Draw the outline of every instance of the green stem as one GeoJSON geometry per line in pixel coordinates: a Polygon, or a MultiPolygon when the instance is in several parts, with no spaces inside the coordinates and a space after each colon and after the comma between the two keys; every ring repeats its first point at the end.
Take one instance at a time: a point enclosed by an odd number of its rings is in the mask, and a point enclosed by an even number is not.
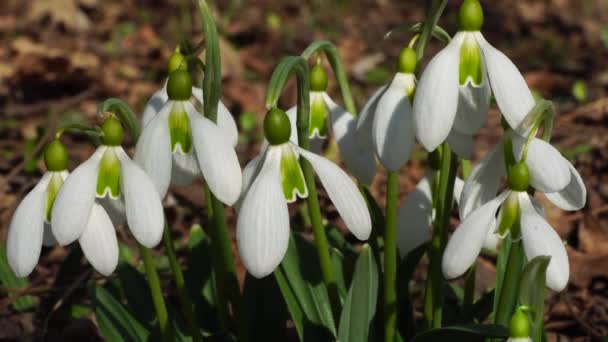
{"type": "Polygon", "coordinates": [[[138,244],[141,256],[144,264],[148,282],[158,320],[159,327],[163,341],[168,342],[173,341],[173,332],[168,319],[168,315],[159,280],[158,274],[155,267],[150,249],[138,244]]]}
{"type": "MultiPolygon", "coordinates": [[[[284,58],[275,69],[272,75],[268,90],[266,101],[267,108],[277,107],[278,100],[285,85],[289,78],[295,73],[297,80],[297,119],[296,123],[299,142],[299,146],[308,151],[310,146],[308,131],[310,110],[309,83],[309,69],[306,59],[300,56],[290,56],[284,58]]],[[[334,319],[338,321],[340,313],[340,300],[336,281],[331,264],[329,245],[323,224],[312,166],[305,158],[300,158],[300,163],[308,191],[307,202],[322,273],[324,282],[327,288],[334,319]]]]}
{"type": "MultiPolygon", "coordinates": [[[[463,313],[466,321],[468,321],[472,312],[472,310],[475,298],[475,290],[476,270],[476,266],[477,265],[473,264],[467,273],[465,280],[465,289],[463,301],[463,313]]],[[[469,176],[472,170],[471,164],[470,160],[461,160],[461,167],[462,177],[465,181],[469,176]]]]}
{"type": "Polygon", "coordinates": [[[386,222],[384,243],[384,298],[384,341],[391,342],[395,341],[397,314],[396,274],[397,272],[397,215],[398,199],[399,177],[399,172],[388,171],[387,187],[386,222]]]}
{"type": "Polygon", "coordinates": [[[424,55],[425,50],[428,43],[433,35],[434,29],[444,9],[447,4],[447,0],[432,0],[431,4],[427,12],[427,15],[423,24],[422,30],[416,46],[416,51],[418,60],[421,60],[424,55]]]}
{"type": "Polygon", "coordinates": [[[505,326],[509,326],[509,322],[512,314],[516,308],[519,280],[522,267],[523,256],[522,249],[522,245],[521,241],[512,241],[506,268],[499,296],[494,322],[505,326]]]}
{"type": "Polygon", "coordinates": [[[441,263],[444,249],[447,242],[449,221],[453,202],[453,191],[458,163],[458,159],[456,155],[452,153],[448,143],[445,142],[441,145],[442,153],[441,167],[439,175],[439,185],[437,188],[436,214],[436,218],[433,225],[433,230],[431,243],[429,252],[430,260],[428,275],[425,294],[424,316],[428,327],[436,328],[441,327],[442,323],[443,289],[443,277],[441,267],[441,263]]]}
{"type": "Polygon", "coordinates": [[[163,239],[166,250],[166,252],[172,272],[173,273],[177,291],[178,298],[180,302],[182,311],[194,342],[199,342],[203,341],[203,337],[197,323],[192,302],[186,288],[183,273],[181,267],[178,262],[175,251],[168,224],[165,224],[163,235],[163,239]]]}

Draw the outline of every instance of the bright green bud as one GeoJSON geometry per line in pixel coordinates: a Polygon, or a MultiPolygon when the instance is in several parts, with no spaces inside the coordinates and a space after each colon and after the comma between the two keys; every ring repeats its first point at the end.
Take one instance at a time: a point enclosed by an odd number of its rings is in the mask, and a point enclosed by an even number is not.
{"type": "Polygon", "coordinates": [[[268,111],[264,120],[264,130],[265,136],[271,145],[279,145],[285,143],[289,140],[291,133],[291,125],[288,117],[286,113],[280,109],[275,107],[268,111]]]}
{"type": "Polygon", "coordinates": [[[503,204],[501,210],[500,222],[499,224],[498,231],[499,235],[504,237],[510,230],[514,238],[518,238],[519,234],[520,206],[517,192],[511,192],[503,204]]]}
{"type": "Polygon", "coordinates": [[[525,312],[524,312],[521,307],[516,310],[511,319],[509,327],[510,335],[511,338],[523,338],[530,337],[530,324],[527,316],[525,312]]]}
{"type": "Polygon", "coordinates": [[[49,144],[47,146],[44,153],[44,159],[46,166],[49,171],[62,171],[66,169],[68,165],[68,155],[65,146],[61,143],[59,139],[55,139],[49,144]]]}
{"type": "Polygon", "coordinates": [[[179,51],[175,51],[170,57],[168,63],[168,72],[171,73],[177,70],[187,70],[187,62],[185,58],[179,51]]]}
{"type": "Polygon", "coordinates": [[[326,73],[322,66],[318,63],[310,70],[310,88],[312,91],[323,92],[327,90],[328,82],[328,78],[326,73]]]}
{"type": "Polygon", "coordinates": [[[525,162],[519,162],[511,166],[509,170],[507,179],[508,185],[511,190],[518,191],[527,191],[529,184],[529,170],[525,162]]]}
{"type": "Polygon", "coordinates": [[[122,144],[124,136],[124,131],[120,122],[114,115],[110,115],[105,121],[102,126],[102,130],[103,134],[102,139],[103,144],[109,146],[118,146],[122,144]]]}
{"type": "Polygon", "coordinates": [[[99,165],[96,193],[98,197],[102,198],[109,194],[111,198],[117,199],[120,194],[120,162],[113,148],[107,148],[103,155],[99,165]]]}
{"type": "Polygon", "coordinates": [[[189,100],[192,94],[192,81],[189,73],[185,70],[178,69],[178,70],[172,72],[169,76],[167,87],[167,93],[170,100],[179,101],[185,101],[189,100]]]}
{"type": "Polygon", "coordinates": [[[478,0],[465,0],[462,4],[459,11],[459,26],[461,31],[479,31],[483,25],[484,17],[483,10],[478,0]]]}
{"type": "Polygon", "coordinates": [[[417,65],[417,55],[414,49],[409,47],[405,47],[407,48],[402,49],[400,53],[398,58],[397,69],[398,72],[408,74],[412,74],[415,72],[417,65]]]}

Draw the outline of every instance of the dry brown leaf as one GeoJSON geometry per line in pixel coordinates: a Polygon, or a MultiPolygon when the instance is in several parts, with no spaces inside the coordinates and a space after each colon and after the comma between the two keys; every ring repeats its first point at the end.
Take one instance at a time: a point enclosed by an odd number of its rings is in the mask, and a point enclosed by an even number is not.
{"type": "Polygon", "coordinates": [[[88,17],[78,6],[75,0],[38,0],[32,2],[28,14],[28,18],[30,21],[39,22],[48,16],[54,24],[63,24],[66,28],[77,31],[84,31],[89,29],[92,27],[92,23],[88,17]]]}

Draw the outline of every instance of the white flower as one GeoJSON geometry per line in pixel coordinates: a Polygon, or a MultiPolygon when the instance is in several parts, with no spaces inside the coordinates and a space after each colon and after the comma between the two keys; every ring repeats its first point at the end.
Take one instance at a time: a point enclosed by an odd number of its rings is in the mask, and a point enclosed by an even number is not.
{"type": "Polygon", "coordinates": [[[38,261],[42,246],[51,246],[56,244],[50,225],[51,209],[56,195],[68,174],[67,170],[46,172],[38,183],[24,198],[17,208],[9,226],[7,241],[7,257],[9,265],[15,274],[19,277],[25,277],[31,273],[38,261]]]}
{"type": "Polygon", "coordinates": [[[51,222],[52,232],[60,245],[66,245],[78,239],[85,256],[96,270],[105,275],[112,274],[118,262],[118,246],[115,229],[101,201],[120,201],[119,207],[124,207],[127,222],[131,231],[138,242],[149,248],[156,246],[161,241],[164,224],[164,216],[160,197],[152,181],[141,167],[131,160],[120,145],[101,145],[91,157],[74,170],[72,174],[65,180],[57,195],[52,209],[51,222]]]}
{"type": "MultiPolygon", "coordinates": [[[[435,218],[435,213],[432,203],[432,186],[435,179],[436,172],[429,172],[426,176],[421,179],[414,189],[407,196],[398,209],[397,223],[398,235],[398,247],[400,255],[403,258],[414,249],[430,239],[432,230],[432,222],[435,218]]],[[[454,199],[458,205],[464,182],[460,178],[456,178],[454,186],[454,199]]]]}
{"type": "MultiPolygon", "coordinates": [[[[537,256],[546,255],[551,256],[546,276],[546,282],[548,287],[556,291],[561,291],[567,284],[569,276],[569,266],[567,254],[562,240],[545,219],[541,211],[536,208],[527,192],[523,192],[507,190],[495,198],[471,212],[456,230],[450,239],[444,252],[442,266],[444,276],[449,279],[455,278],[465,273],[468,268],[474,263],[490,233],[500,229],[504,221],[503,212],[505,208],[503,202],[508,203],[506,208],[518,207],[519,213],[519,223],[512,223],[519,226],[521,230],[521,238],[526,256],[530,260],[537,256]],[[498,211],[498,221],[496,216],[498,211]]],[[[502,235],[507,232],[497,232],[502,235]]]]}
{"type": "Polygon", "coordinates": [[[522,75],[511,61],[502,53],[490,45],[479,31],[461,31],[456,34],[450,43],[431,60],[422,75],[417,88],[417,93],[413,103],[414,121],[418,139],[428,151],[432,151],[448,137],[452,131],[471,136],[485,123],[490,101],[490,94],[493,93],[499,108],[510,126],[516,130],[536,103],[522,75]]]}
{"type": "Polygon", "coordinates": [[[307,159],[317,174],[337,210],[352,233],[359,239],[364,240],[369,237],[371,230],[371,221],[366,204],[357,187],[347,174],[329,160],[300,148],[289,141],[281,144],[268,146],[263,154],[257,157],[245,168],[243,198],[237,222],[237,243],[242,260],[247,270],[254,276],[260,278],[270,274],[280,263],[288,247],[290,224],[287,203],[295,201],[298,196],[302,198],[308,196],[308,190],[298,162],[298,155],[307,159]]]}
{"type": "MultiPolygon", "coordinates": [[[[145,126],[137,144],[135,159],[152,178],[161,197],[165,195],[171,182],[180,185],[190,184],[201,171],[212,193],[222,202],[229,205],[234,204],[239,197],[241,186],[241,170],[234,148],[237,144],[238,134],[234,120],[224,105],[220,101],[218,109],[218,124],[216,125],[197,111],[191,101],[177,101],[169,100],[164,87],[151,98],[144,112],[143,122],[145,126]]],[[[202,103],[202,90],[192,87],[192,93],[197,100],[202,103]]]]}
{"type": "Polygon", "coordinates": [[[508,339],[507,338],[507,342],[533,342],[533,340],[529,337],[522,337],[516,338],[512,337],[508,339]]]}
{"type": "MultiPolygon", "coordinates": [[[[327,138],[330,124],[342,158],[348,170],[363,184],[370,185],[375,177],[376,169],[374,156],[372,150],[361,145],[356,138],[356,117],[333,101],[326,92],[320,92],[310,91],[311,108],[309,128],[310,136],[310,150],[316,153],[320,153],[324,143],[327,138]]],[[[297,106],[294,106],[286,112],[291,124],[291,132],[290,141],[296,145],[298,144],[298,140],[296,122],[297,118],[297,106]]]]}

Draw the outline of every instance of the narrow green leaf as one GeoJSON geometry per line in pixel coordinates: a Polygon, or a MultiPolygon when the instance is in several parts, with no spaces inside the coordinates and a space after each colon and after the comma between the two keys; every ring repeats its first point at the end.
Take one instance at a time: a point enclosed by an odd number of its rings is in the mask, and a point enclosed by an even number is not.
{"type": "Polygon", "coordinates": [[[286,330],[287,310],[275,277],[266,277],[261,279],[257,279],[247,274],[244,287],[244,299],[245,307],[248,311],[249,319],[247,320],[251,325],[249,328],[249,335],[253,341],[283,341],[287,340],[286,330]]]}
{"type": "Polygon", "coordinates": [[[149,288],[143,274],[130,265],[124,264],[118,270],[118,276],[120,280],[121,287],[124,293],[129,308],[133,313],[134,316],[138,321],[152,324],[156,317],[154,307],[152,302],[149,288]]]}
{"type": "MultiPolygon", "coordinates": [[[[27,278],[17,278],[16,276],[10,268],[6,256],[6,249],[4,245],[0,245],[0,283],[9,288],[14,289],[24,289],[28,286],[28,282],[27,278]]],[[[30,309],[35,306],[34,297],[27,295],[25,296],[21,296],[13,302],[12,306],[19,311],[25,311],[30,309]]],[[[9,293],[9,298],[19,294],[9,293]]]]}
{"type": "Polygon", "coordinates": [[[438,328],[427,330],[415,336],[410,342],[427,342],[436,341],[440,342],[449,340],[454,341],[465,341],[469,342],[478,341],[485,341],[485,338],[491,337],[498,338],[505,338],[509,337],[509,332],[507,328],[501,325],[491,325],[469,324],[461,325],[438,328]]]}
{"type": "Polygon", "coordinates": [[[524,269],[521,278],[519,288],[519,296],[518,301],[519,305],[523,305],[527,306],[531,309],[528,313],[531,326],[531,336],[534,341],[541,341],[543,332],[545,291],[546,272],[550,261],[550,256],[538,256],[529,262],[524,269]]]}
{"type": "Polygon", "coordinates": [[[105,339],[109,341],[121,341],[125,340],[136,341],[146,341],[150,335],[150,331],[142,323],[135,319],[132,313],[116,299],[103,287],[93,287],[92,294],[95,305],[95,313],[100,330],[105,339]]]}
{"type": "Polygon", "coordinates": [[[397,280],[398,315],[399,324],[398,325],[402,335],[406,340],[414,336],[416,328],[415,320],[409,288],[409,284],[417,265],[422,257],[426,252],[429,244],[425,243],[411,251],[409,254],[404,257],[398,267],[397,280]]]}
{"type": "Polygon", "coordinates": [[[379,276],[376,262],[371,249],[368,245],[364,245],[356,264],[352,282],[346,299],[340,319],[339,331],[338,336],[340,341],[364,342],[369,340],[369,335],[373,319],[375,315],[378,295],[378,282],[379,276]]]}

